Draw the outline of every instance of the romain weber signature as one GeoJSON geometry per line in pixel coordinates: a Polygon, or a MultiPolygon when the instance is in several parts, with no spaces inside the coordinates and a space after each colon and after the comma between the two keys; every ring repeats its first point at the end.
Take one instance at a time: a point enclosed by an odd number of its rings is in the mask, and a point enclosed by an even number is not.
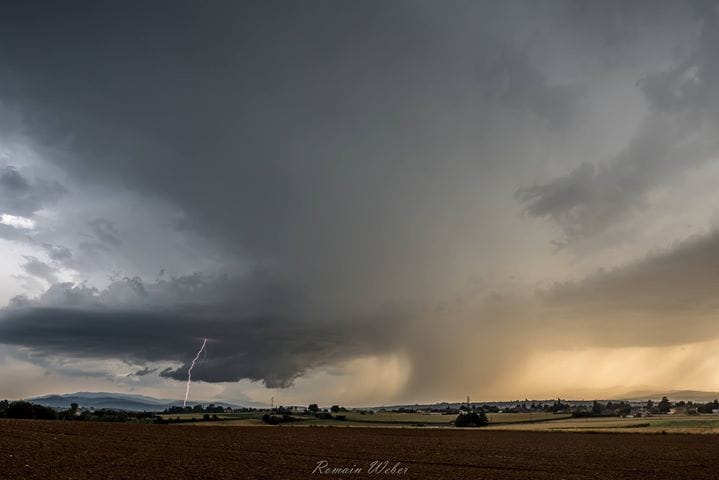
{"type": "Polygon", "coordinates": [[[356,475],[365,472],[371,475],[375,474],[380,475],[405,475],[408,471],[407,467],[401,466],[401,462],[391,462],[387,460],[382,461],[378,460],[373,461],[364,467],[354,464],[350,466],[331,466],[327,460],[319,460],[312,471],[312,474],[343,475],[356,475]]]}

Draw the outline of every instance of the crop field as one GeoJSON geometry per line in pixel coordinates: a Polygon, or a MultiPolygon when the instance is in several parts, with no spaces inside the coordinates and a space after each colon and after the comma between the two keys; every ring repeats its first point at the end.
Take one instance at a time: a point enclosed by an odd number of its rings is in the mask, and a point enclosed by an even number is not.
{"type": "MultiPolygon", "coordinates": [[[[492,430],[539,431],[554,431],[650,433],[696,433],[700,434],[719,433],[719,415],[659,415],[650,417],[634,418],[605,417],[593,418],[573,418],[568,414],[536,413],[491,413],[487,415],[491,424],[483,429],[492,430]]],[[[311,416],[296,416],[296,421],[284,425],[288,427],[332,426],[418,428],[453,428],[452,422],[456,416],[436,414],[379,412],[372,414],[362,414],[355,412],[340,412],[345,420],[321,419],[311,416]]],[[[261,419],[264,412],[245,412],[234,414],[217,414],[219,421],[208,422],[202,420],[202,414],[163,415],[164,418],[183,419],[185,425],[210,426],[265,426],[261,419]]]]}
{"type": "MultiPolygon", "coordinates": [[[[331,425],[374,426],[443,427],[450,426],[457,415],[445,415],[439,414],[378,412],[371,414],[364,414],[349,411],[339,413],[345,420],[332,420],[300,415],[295,417],[299,420],[287,425],[300,426],[324,426],[331,425]]],[[[166,414],[160,415],[166,419],[180,419],[184,422],[196,421],[196,425],[250,426],[263,424],[261,418],[265,412],[244,412],[240,413],[217,413],[218,422],[202,422],[202,413],[166,414]]],[[[535,413],[489,413],[488,418],[493,424],[540,423],[570,418],[569,414],[535,413]]]]}
{"type": "Polygon", "coordinates": [[[593,418],[562,418],[552,421],[536,423],[525,423],[505,424],[495,423],[489,425],[486,429],[501,430],[560,431],[576,431],[646,433],[693,433],[698,434],[719,433],[719,415],[703,415],[699,416],[679,415],[662,415],[642,418],[621,418],[615,417],[593,418]]]}
{"type": "Polygon", "coordinates": [[[314,428],[258,427],[224,428],[218,425],[200,429],[195,426],[23,420],[0,420],[0,479],[233,479],[392,478],[477,480],[528,479],[719,479],[719,435],[702,435],[544,432],[406,428],[318,427],[314,428]],[[369,473],[372,462],[380,461],[396,467],[397,474],[369,473]],[[318,465],[328,468],[358,468],[358,473],[339,475],[319,474],[318,465]]]}
{"type": "MultiPolygon", "coordinates": [[[[347,421],[366,423],[414,424],[435,425],[446,425],[453,421],[457,415],[428,414],[424,413],[403,413],[381,412],[369,415],[364,415],[351,412],[346,412],[347,421]]],[[[493,423],[511,423],[540,422],[550,420],[554,420],[571,417],[568,415],[560,415],[549,413],[488,413],[488,419],[493,423]]]]}

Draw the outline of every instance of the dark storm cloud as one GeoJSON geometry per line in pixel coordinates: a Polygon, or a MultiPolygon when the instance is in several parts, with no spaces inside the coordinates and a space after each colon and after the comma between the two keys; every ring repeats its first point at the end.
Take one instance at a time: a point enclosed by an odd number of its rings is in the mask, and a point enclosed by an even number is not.
{"type": "MultiPolygon", "coordinates": [[[[579,90],[568,84],[554,85],[529,58],[519,37],[526,20],[511,24],[514,8],[459,2],[455,4],[369,2],[361,4],[326,2],[299,4],[281,2],[231,3],[159,2],[133,5],[110,2],[79,2],[43,7],[43,14],[23,2],[5,5],[0,12],[0,74],[10,80],[1,93],[9,106],[21,111],[32,137],[49,159],[81,184],[123,186],[146,197],[167,200],[184,214],[177,228],[201,234],[220,246],[224,262],[259,262],[296,284],[306,285],[309,297],[335,311],[337,323],[350,323],[360,307],[369,308],[409,296],[421,298],[446,261],[435,253],[434,222],[454,207],[449,182],[463,177],[461,170],[449,168],[446,150],[457,144],[457,134],[477,144],[497,136],[484,129],[494,112],[507,110],[562,126],[572,117],[579,90]],[[56,148],[70,153],[54,154],[56,148]]],[[[89,226],[96,241],[83,242],[80,249],[105,251],[119,244],[119,235],[106,223],[96,221],[89,226]]],[[[488,154],[476,162],[500,163],[488,154]]]]}
{"type": "Polygon", "coordinates": [[[565,175],[554,179],[546,183],[518,189],[516,196],[525,205],[527,213],[534,216],[551,218],[562,227],[569,241],[601,232],[617,222],[640,210],[644,205],[646,195],[651,189],[666,184],[685,172],[688,166],[697,166],[711,159],[711,155],[719,146],[719,141],[710,135],[704,118],[691,113],[675,117],[658,116],[647,119],[625,150],[609,163],[596,166],[584,163],[565,175]],[[693,141],[698,132],[702,137],[697,141],[693,141]]]}
{"type": "Polygon", "coordinates": [[[715,47],[719,22],[719,12],[703,2],[693,2],[686,7],[694,11],[702,25],[698,43],[693,51],[679,58],[670,69],[647,73],[636,82],[652,109],[628,145],[612,160],[596,166],[584,162],[566,174],[536,185],[519,189],[516,196],[525,206],[528,214],[552,219],[563,228],[568,240],[575,240],[583,236],[598,233],[642,208],[646,196],[653,188],[667,184],[690,168],[699,166],[712,159],[719,145],[714,132],[719,128],[719,106],[715,86],[719,80],[719,56],[715,47]]]}
{"type": "Polygon", "coordinates": [[[145,368],[143,368],[132,373],[131,375],[136,376],[143,376],[151,374],[156,372],[158,368],[143,367],[145,368]]]}
{"type": "Polygon", "coordinates": [[[303,232],[351,217],[359,222],[355,237],[372,224],[386,222],[376,210],[394,199],[393,188],[411,198],[419,194],[398,183],[409,172],[430,168],[440,159],[419,157],[414,146],[424,131],[438,127],[431,120],[439,104],[456,101],[454,89],[475,98],[495,97],[559,123],[565,110],[571,110],[572,94],[559,94],[508,39],[493,38],[500,29],[489,22],[468,35],[451,32],[469,4],[450,6],[435,20],[436,9],[420,5],[368,3],[360,7],[321,2],[308,5],[265,3],[214,3],[201,7],[175,2],[136,9],[92,2],[81,7],[76,2],[37,18],[31,8],[19,6],[5,10],[1,49],[5,69],[24,79],[22,83],[7,88],[5,95],[31,119],[34,134],[49,144],[67,138],[74,154],[52,160],[94,182],[123,182],[141,192],[169,197],[188,211],[187,227],[212,231],[262,255],[288,251],[284,238],[301,250],[318,243],[303,232]],[[359,209],[358,195],[375,204],[359,209]],[[46,45],[52,45],[52,60],[46,60],[46,45]],[[427,106],[417,106],[417,99],[427,99],[427,106]],[[18,37],[30,39],[18,44],[18,37]]]}
{"type": "Polygon", "coordinates": [[[477,64],[477,76],[479,87],[485,97],[512,109],[528,112],[548,121],[555,127],[566,127],[573,119],[584,91],[581,86],[570,84],[551,85],[543,74],[533,66],[526,51],[512,49],[507,46],[497,45],[495,51],[488,51],[477,64]]]}
{"type": "Polygon", "coordinates": [[[82,285],[56,284],[37,300],[17,298],[11,306],[0,311],[0,337],[3,343],[28,347],[34,354],[81,358],[114,358],[141,363],[167,361],[183,361],[182,367],[161,372],[162,376],[184,380],[188,366],[204,337],[208,339],[208,358],[193,370],[193,378],[210,382],[233,381],[244,379],[262,381],[269,387],[287,387],[297,377],[309,369],[352,358],[357,355],[385,352],[391,347],[396,326],[386,324],[384,336],[373,336],[372,325],[384,321],[392,314],[393,325],[398,323],[397,311],[374,312],[349,323],[338,323],[327,317],[307,317],[297,313],[303,311],[302,300],[298,294],[275,285],[260,272],[238,279],[226,277],[209,278],[198,275],[145,284],[137,278],[117,280],[102,292],[82,285]]]}
{"type": "Polygon", "coordinates": [[[101,243],[116,246],[122,242],[118,236],[119,232],[113,223],[105,219],[94,219],[89,222],[88,223],[95,237],[101,243]]]}
{"type": "Polygon", "coordinates": [[[0,166],[0,213],[29,217],[38,210],[49,204],[53,203],[61,197],[66,190],[59,182],[40,179],[30,179],[23,175],[13,166],[0,166]]]}

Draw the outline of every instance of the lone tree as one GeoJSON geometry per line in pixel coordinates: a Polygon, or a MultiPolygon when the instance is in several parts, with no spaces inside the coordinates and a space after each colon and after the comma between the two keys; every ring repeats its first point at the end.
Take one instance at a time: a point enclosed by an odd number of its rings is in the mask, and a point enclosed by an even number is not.
{"type": "Polygon", "coordinates": [[[462,413],[456,418],[454,423],[456,427],[482,427],[488,425],[489,423],[488,419],[484,411],[480,411],[479,413],[473,411],[466,413],[462,413]]]}

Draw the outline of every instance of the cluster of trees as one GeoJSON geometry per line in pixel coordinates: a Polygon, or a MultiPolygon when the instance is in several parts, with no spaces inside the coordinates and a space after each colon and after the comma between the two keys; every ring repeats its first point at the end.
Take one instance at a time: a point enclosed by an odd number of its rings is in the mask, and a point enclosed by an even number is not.
{"type": "MultiPolygon", "coordinates": [[[[308,405],[305,412],[298,412],[289,407],[280,406],[273,409],[271,414],[265,414],[262,418],[263,422],[274,425],[302,420],[302,415],[310,415],[322,420],[337,420],[342,421],[346,420],[346,415],[338,415],[338,413],[349,411],[345,408],[335,404],[329,408],[329,412],[320,408],[318,404],[314,403],[308,405]]],[[[367,413],[363,411],[362,413],[367,413]]]]}
{"type": "Polygon", "coordinates": [[[373,415],[375,411],[371,410],[356,409],[353,411],[361,415],[373,415]]]}
{"type": "Polygon", "coordinates": [[[663,413],[667,413],[672,409],[673,405],[665,395],[658,404],[654,404],[653,400],[648,400],[647,405],[646,403],[645,409],[649,412],[654,414],[663,413]]]}
{"type": "Polygon", "coordinates": [[[705,404],[699,405],[696,406],[698,413],[712,413],[713,410],[715,410],[719,409],[719,400],[715,399],[713,402],[709,402],[705,404]]]}
{"type": "Polygon", "coordinates": [[[127,412],[108,409],[90,410],[79,411],[79,407],[77,403],[72,403],[69,409],[59,411],[43,405],[25,401],[11,401],[4,400],[0,402],[0,417],[19,419],[34,419],[80,421],[128,422],[149,423],[154,421],[155,415],[151,413],[141,412],[127,412]]]}
{"type": "Polygon", "coordinates": [[[627,415],[631,413],[632,409],[631,405],[627,402],[622,401],[617,403],[610,401],[604,404],[595,400],[590,407],[575,407],[572,412],[572,416],[577,417],[615,416],[627,415]]]}
{"type": "Polygon", "coordinates": [[[274,414],[264,414],[262,418],[262,422],[272,425],[277,425],[283,423],[295,422],[300,420],[300,418],[287,414],[276,415],[274,414]]]}
{"type": "MultiPolygon", "coordinates": [[[[176,417],[174,418],[164,418],[158,415],[154,419],[154,423],[162,424],[177,423],[182,423],[195,422],[199,419],[195,417],[187,418],[176,417]]],[[[202,416],[202,421],[218,421],[221,419],[215,414],[204,413],[202,416]]]]}
{"type": "MultiPolygon", "coordinates": [[[[543,412],[555,413],[558,412],[569,411],[573,408],[569,403],[563,403],[562,399],[558,399],[551,404],[546,404],[535,402],[529,403],[529,400],[518,402],[514,405],[482,404],[470,404],[464,405],[458,408],[447,405],[442,407],[436,406],[428,409],[430,412],[446,414],[458,414],[462,410],[484,411],[486,413],[520,413],[543,412]]],[[[409,408],[398,408],[390,411],[398,413],[414,413],[418,410],[409,408]]]]}
{"type": "MultiPolygon", "coordinates": [[[[673,403],[665,396],[658,402],[649,400],[641,407],[642,413],[645,412],[651,414],[668,414],[674,407],[683,410],[690,414],[711,413],[715,410],[719,409],[719,400],[702,404],[697,403],[681,401],[673,403]]],[[[633,410],[632,406],[627,402],[608,402],[604,404],[595,400],[590,408],[584,407],[575,407],[572,411],[573,416],[577,417],[594,416],[619,416],[631,414],[633,410]]]]}
{"type": "MultiPolygon", "coordinates": [[[[192,406],[172,406],[164,410],[163,413],[168,414],[200,413],[224,413],[226,410],[226,408],[221,406],[217,406],[214,404],[209,404],[206,408],[199,404],[192,406]]],[[[251,411],[255,409],[244,409],[243,407],[242,411],[251,411]]]]}
{"type": "Polygon", "coordinates": [[[714,401],[705,403],[699,403],[680,401],[672,404],[665,395],[657,404],[650,400],[646,403],[645,408],[648,412],[655,414],[660,413],[667,413],[674,407],[687,410],[685,411],[690,414],[709,413],[713,413],[713,411],[719,409],[719,400],[715,399],[714,401]]]}
{"type": "MultiPolygon", "coordinates": [[[[316,413],[320,412],[320,408],[319,408],[318,404],[314,403],[309,405],[307,408],[307,412],[312,413],[316,413]]],[[[344,412],[348,411],[347,410],[347,409],[338,405],[332,405],[329,410],[333,413],[344,412]]],[[[278,409],[282,409],[284,407],[279,407],[278,409]]]]}
{"type": "MultiPolygon", "coordinates": [[[[97,421],[108,422],[131,423],[154,423],[158,417],[155,414],[147,412],[131,412],[108,409],[100,409],[98,410],[84,410],[78,415],[74,417],[74,420],[83,421],[97,421]]],[[[72,417],[67,417],[68,420],[73,419],[72,417]]],[[[59,415],[63,415],[61,411],[59,415]]]]}
{"type": "Polygon", "coordinates": [[[0,417],[20,419],[46,419],[50,420],[58,418],[58,412],[49,407],[24,401],[16,401],[10,402],[6,400],[0,401],[0,417]]]}
{"type": "Polygon", "coordinates": [[[479,412],[473,411],[468,412],[459,414],[454,423],[456,427],[480,427],[488,425],[489,423],[488,417],[484,411],[480,410],[479,412]]]}
{"type": "Polygon", "coordinates": [[[702,404],[700,403],[688,402],[680,401],[675,404],[676,407],[686,409],[686,412],[690,414],[711,413],[715,410],[719,410],[719,400],[717,398],[713,401],[702,404]]]}

